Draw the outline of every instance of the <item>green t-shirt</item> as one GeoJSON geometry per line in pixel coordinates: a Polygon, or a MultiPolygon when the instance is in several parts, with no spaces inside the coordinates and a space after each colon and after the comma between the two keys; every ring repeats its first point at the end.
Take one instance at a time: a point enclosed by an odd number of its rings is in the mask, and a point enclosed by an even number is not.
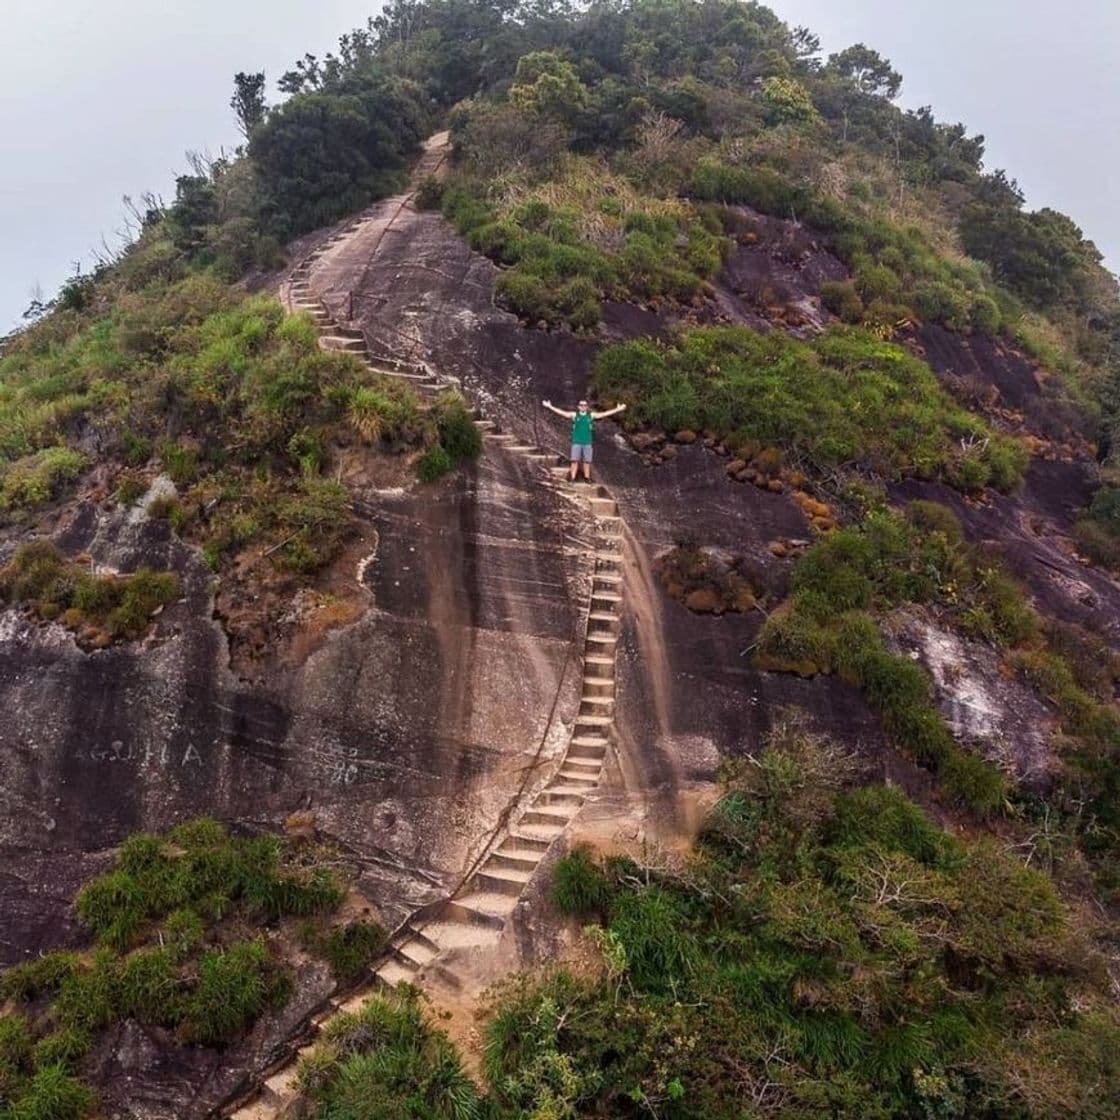
{"type": "Polygon", "coordinates": [[[592,441],[593,417],[589,410],[586,414],[577,412],[572,422],[571,443],[575,445],[590,445],[592,441]]]}

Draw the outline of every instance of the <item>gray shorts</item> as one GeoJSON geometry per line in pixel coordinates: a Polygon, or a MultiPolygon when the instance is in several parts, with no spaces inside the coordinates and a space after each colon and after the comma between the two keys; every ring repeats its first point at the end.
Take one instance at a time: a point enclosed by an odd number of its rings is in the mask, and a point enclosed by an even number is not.
{"type": "Polygon", "coordinates": [[[571,449],[570,462],[580,462],[591,463],[593,456],[593,449],[591,444],[572,444],[571,449]]]}

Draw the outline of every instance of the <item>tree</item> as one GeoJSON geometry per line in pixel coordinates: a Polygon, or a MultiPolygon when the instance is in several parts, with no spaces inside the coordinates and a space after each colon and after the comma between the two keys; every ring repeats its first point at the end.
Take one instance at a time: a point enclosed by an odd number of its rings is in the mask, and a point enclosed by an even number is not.
{"type": "Polygon", "coordinates": [[[229,105],[234,111],[242,135],[248,140],[253,130],[263,121],[265,113],[265,74],[261,72],[251,74],[239,71],[234,78],[235,89],[229,105]]]}
{"type": "Polygon", "coordinates": [[[894,100],[901,90],[902,76],[877,52],[861,44],[857,44],[839,53],[830,55],[826,69],[852,82],[857,90],[865,95],[882,97],[888,100],[894,100]]]}
{"type": "Polygon", "coordinates": [[[207,229],[217,222],[219,215],[218,204],[214,186],[207,177],[200,175],[182,175],[176,179],[176,200],[166,216],[173,243],[181,250],[193,254],[202,248],[206,240],[207,229]]]}
{"type": "Polygon", "coordinates": [[[521,109],[570,123],[588,103],[588,91],[572,65],[552,52],[538,51],[523,56],[518,62],[513,84],[509,91],[509,101],[521,109]]]}
{"type": "Polygon", "coordinates": [[[811,96],[805,86],[793,79],[775,76],[764,80],[762,90],[762,98],[766,108],[767,121],[771,124],[804,124],[819,119],[811,96]]]}

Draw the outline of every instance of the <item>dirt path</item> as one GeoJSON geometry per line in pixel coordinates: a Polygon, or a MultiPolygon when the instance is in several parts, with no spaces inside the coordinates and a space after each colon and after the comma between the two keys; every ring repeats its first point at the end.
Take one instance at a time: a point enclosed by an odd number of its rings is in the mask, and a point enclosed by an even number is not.
{"type": "MultiPolygon", "coordinates": [[[[512,917],[551,848],[568,835],[581,808],[598,788],[613,740],[617,659],[625,591],[625,534],[617,503],[604,487],[568,487],[566,464],[551,452],[526,442],[476,411],[487,453],[518,456],[531,466],[536,485],[557,489],[586,508],[591,582],[582,647],[573,649],[561,680],[572,670],[583,675],[580,707],[564,753],[543,786],[536,788],[537,766],[527,766],[522,785],[489,835],[479,836],[477,859],[447,898],[416,913],[395,932],[364,985],[342,1002],[331,1002],[301,1036],[308,1044],[289,1050],[221,1115],[239,1120],[278,1120],[297,1099],[297,1062],[313,1048],[313,1037],[334,1015],[357,1010],[376,992],[405,982],[428,991],[436,1007],[450,1012],[464,1040],[471,1034],[475,996],[517,963],[502,943],[512,917]]],[[[328,288],[334,259],[365,253],[364,279],[383,240],[412,209],[416,190],[427,176],[438,175],[447,158],[448,134],[439,133],[427,142],[406,194],[386,200],[347,224],[294,268],[280,292],[290,311],[310,314],[317,324],[322,347],[350,352],[384,375],[408,379],[423,395],[443,391],[455,382],[427,366],[393,354],[372,353],[361,330],[341,322],[328,308],[321,283],[328,288]]],[[[555,700],[544,735],[555,716],[555,700]]],[[[539,761],[543,738],[534,757],[539,761]]]]}

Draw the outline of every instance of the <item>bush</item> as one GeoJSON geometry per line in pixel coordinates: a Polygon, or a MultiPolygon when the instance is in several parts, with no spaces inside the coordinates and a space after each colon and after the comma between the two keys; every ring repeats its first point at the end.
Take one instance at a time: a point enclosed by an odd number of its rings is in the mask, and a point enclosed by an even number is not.
{"type": "Polygon", "coordinates": [[[433,413],[437,431],[439,444],[444,450],[453,464],[475,459],[481,454],[483,444],[481,434],[463,398],[456,393],[442,395],[436,403],[433,413]]]}
{"type": "Polygon", "coordinates": [[[9,463],[0,474],[0,509],[12,511],[28,509],[56,497],[64,486],[76,479],[85,465],[85,457],[78,452],[65,447],[51,447],[9,463]]]}
{"type": "Polygon", "coordinates": [[[610,898],[610,886],[607,878],[592,858],[588,848],[577,847],[557,863],[553,873],[552,896],[554,903],[562,913],[585,917],[602,914],[610,898]]]}
{"type": "Polygon", "coordinates": [[[199,959],[197,985],[186,1000],[180,1031],[186,1041],[209,1045],[226,1044],[242,1035],[267,1006],[283,1006],[290,993],[290,982],[273,968],[268,951],[262,941],[244,941],[222,949],[208,950],[199,959]]]}
{"type": "Polygon", "coordinates": [[[441,444],[437,443],[430,448],[420,459],[417,464],[417,473],[421,483],[434,483],[450,472],[454,466],[452,460],[446,449],[441,444]]]}
{"type": "Polygon", "coordinates": [[[685,330],[668,346],[640,339],[601,350],[594,361],[593,386],[601,396],[627,402],[629,423],[675,429],[714,430],[726,439],[779,448],[826,468],[859,464],[885,478],[901,476],[938,477],[971,490],[978,482],[974,469],[988,482],[998,457],[1000,484],[1012,486],[1026,457],[1010,455],[1010,441],[1002,441],[947,396],[927,364],[862,330],[836,326],[808,344],[775,332],[764,336],[740,326],[685,330]],[[985,435],[963,466],[959,442],[962,431],[985,435]]]}
{"type": "Polygon", "coordinates": [[[304,927],[303,939],[306,946],[329,963],[336,981],[344,985],[352,984],[363,976],[378,953],[384,948],[386,941],[386,931],[377,923],[354,921],[342,926],[335,926],[327,930],[311,925],[304,927]]]}
{"type": "Polygon", "coordinates": [[[829,281],[821,284],[821,298],[825,307],[844,322],[850,324],[857,324],[863,321],[865,306],[853,281],[829,281]]]}

